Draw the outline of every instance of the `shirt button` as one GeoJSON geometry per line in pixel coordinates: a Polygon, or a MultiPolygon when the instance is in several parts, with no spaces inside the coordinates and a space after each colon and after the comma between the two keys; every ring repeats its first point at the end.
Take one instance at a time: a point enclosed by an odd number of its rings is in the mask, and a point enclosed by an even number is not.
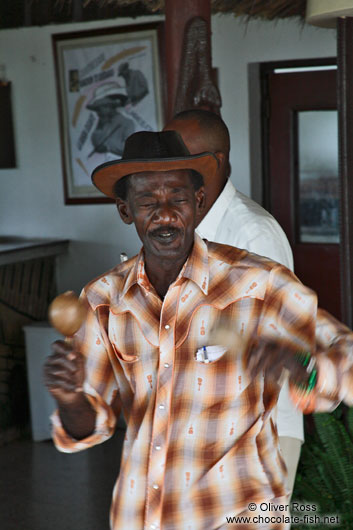
{"type": "Polygon", "coordinates": [[[160,445],[156,445],[155,448],[157,451],[161,450],[161,446],[160,445]]]}
{"type": "Polygon", "coordinates": [[[165,410],[165,405],[164,404],[160,404],[159,407],[159,409],[163,410],[164,408],[165,410]]]}
{"type": "Polygon", "coordinates": [[[165,329],[167,330],[170,329],[170,325],[166,324],[168,325],[165,325],[165,329]]]}
{"type": "Polygon", "coordinates": [[[169,363],[164,363],[164,367],[167,368],[169,367],[169,363]]]}
{"type": "Polygon", "coordinates": [[[153,489],[158,490],[159,488],[158,484],[153,484],[153,489]]]}

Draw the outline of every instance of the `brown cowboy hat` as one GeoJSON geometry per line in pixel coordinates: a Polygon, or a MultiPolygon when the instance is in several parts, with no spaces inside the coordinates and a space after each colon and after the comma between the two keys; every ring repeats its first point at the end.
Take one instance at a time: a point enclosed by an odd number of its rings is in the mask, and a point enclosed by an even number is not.
{"type": "Polygon", "coordinates": [[[205,183],[214,177],[218,166],[217,156],[210,152],[206,152],[195,155],[190,154],[181,137],[176,131],[153,132],[142,131],[133,134],[127,138],[122,158],[99,165],[92,173],[92,181],[95,186],[106,195],[115,199],[114,188],[115,183],[125,176],[141,172],[154,171],[165,171],[185,169],[190,169],[199,172],[204,178],[205,183]]]}

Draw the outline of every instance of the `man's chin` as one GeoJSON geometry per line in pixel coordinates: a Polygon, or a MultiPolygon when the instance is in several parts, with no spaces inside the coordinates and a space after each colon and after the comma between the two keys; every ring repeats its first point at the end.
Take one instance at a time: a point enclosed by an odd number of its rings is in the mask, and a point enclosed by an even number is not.
{"type": "Polygon", "coordinates": [[[178,236],[169,240],[162,240],[159,238],[150,238],[150,243],[149,248],[155,256],[162,258],[164,257],[168,258],[169,257],[174,259],[181,258],[188,254],[188,249],[187,251],[184,239],[182,236],[178,235],[178,236]]]}
{"type": "Polygon", "coordinates": [[[178,256],[178,254],[181,258],[185,253],[182,248],[180,244],[174,242],[169,244],[160,242],[156,242],[153,246],[155,255],[160,257],[169,255],[172,256],[178,256]]]}

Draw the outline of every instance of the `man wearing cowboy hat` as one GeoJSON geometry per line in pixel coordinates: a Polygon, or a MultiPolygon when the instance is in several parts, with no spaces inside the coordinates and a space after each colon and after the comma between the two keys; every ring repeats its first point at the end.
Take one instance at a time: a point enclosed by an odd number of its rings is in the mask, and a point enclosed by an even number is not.
{"type": "Polygon", "coordinates": [[[114,489],[110,520],[112,530],[213,530],[232,527],[238,517],[240,529],[286,529],[290,524],[285,483],[285,469],[271,412],[277,401],[280,387],[277,381],[283,366],[291,370],[291,389],[299,379],[306,392],[294,394],[300,406],[322,407],[328,407],[330,384],[317,369],[309,351],[331,352],[331,343],[340,355],[339,380],[350,369],[349,352],[353,343],[352,333],[325,313],[317,313],[315,294],[305,287],[282,265],[239,249],[202,240],[194,231],[204,206],[204,182],[213,177],[217,167],[217,158],[210,152],[191,156],[177,132],[169,131],[160,133],[142,132],[133,134],[126,142],[122,159],[102,164],[92,174],[93,183],[105,194],[116,199],[119,214],[125,223],[133,223],[144,246],[139,254],[94,280],[84,288],[81,297],[88,309],[87,319],[74,337],[74,347],[60,341],[53,345],[54,352],[45,365],[45,383],[58,403],[58,410],[52,418],[54,442],[64,452],[75,452],[102,442],[112,436],[121,406],[127,425],[120,474],[114,489]],[[224,341],[217,331],[224,325],[232,332],[231,340],[224,341]],[[256,346],[249,371],[248,355],[255,337],[262,339],[256,346]],[[272,350],[261,355],[269,343],[272,350]]]}
{"type": "Polygon", "coordinates": [[[89,156],[92,156],[95,152],[102,153],[112,153],[121,157],[123,151],[125,140],[135,131],[135,125],[133,121],[117,109],[124,107],[128,100],[128,96],[124,93],[117,83],[111,82],[107,82],[98,86],[93,97],[87,105],[87,109],[96,112],[98,117],[98,121],[94,130],[91,135],[91,140],[93,148],[89,156]]]}

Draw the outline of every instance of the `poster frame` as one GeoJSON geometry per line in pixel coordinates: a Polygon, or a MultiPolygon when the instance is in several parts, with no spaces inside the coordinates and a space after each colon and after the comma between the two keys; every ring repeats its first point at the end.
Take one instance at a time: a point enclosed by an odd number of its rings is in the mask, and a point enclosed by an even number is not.
{"type": "MultiPolygon", "coordinates": [[[[52,39],[58,106],[64,196],[64,202],[68,205],[113,203],[112,199],[106,197],[89,182],[83,186],[75,185],[74,161],[73,157],[74,141],[70,134],[70,115],[68,101],[70,82],[66,75],[66,68],[64,54],[64,50],[79,50],[85,47],[89,49],[98,45],[104,53],[104,48],[113,44],[128,43],[129,49],[134,50],[133,43],[139,41],[147,35],[151,42],[150,57],[153,66],[152,71],[152,96],[155,103],[154,107],[155,111],[154,116],[158,131],[163,127],[164,112],[165,108],[164,80],[162,67],[163,59],[161,50],[163,49],[162,43],[164,26],[163,22],[155,22],[155,23],[139,24],[83,31],[53,34],[52,39]]],[[[88,102],[77,101],[79,110],[88,102]]],[[[142,102],[139,107],[143,111],[142,102]]],[[[119,59],[114,66],[119,65],[119,59]]],[[[133,105],[128,100],[127,105],[133,105]]],[[[102,160],[97,165],[106,161],[102,160]]],[[[104,78],[102,83],[107,82],[104,78]]],[[[92,167],[87,175],[91,173],[92,167]]],[[[82,101],[84,96],[80,96],[82,101]]],[[[75,119],[71,115],[71,120],[75,119]]],[[[79,78],[78,83],[82,82],[79,78]]]]}

